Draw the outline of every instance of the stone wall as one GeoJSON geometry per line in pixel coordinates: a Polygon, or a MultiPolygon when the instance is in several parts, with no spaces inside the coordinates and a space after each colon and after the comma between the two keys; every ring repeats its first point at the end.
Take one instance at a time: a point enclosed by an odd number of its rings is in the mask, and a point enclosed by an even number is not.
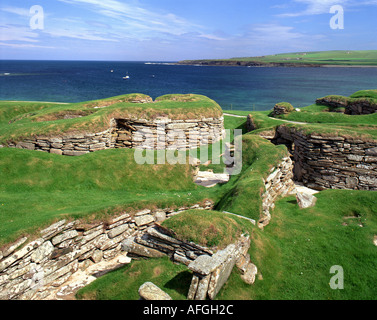
{"type": "Polygon", "coordinates": [[[263,213],[261,218],[258,223],[258,227],[262,228],[267,225],[271,221],[271,216],[270,211],[274,209],[276,200],[280,197],[283,197],[289,194],[295,194],[295,185],[292,179],[293,177],[293,163],[290,157],[284,157],[278,166],[271,169],[270,174],[264,181],[265,185],[265,191],[262,197],[262,205],[263,213]]]}
{"type": "Polygon", "coordinates": [[[35,150],[47,152],[55,154],[71,156],[79,156],[87,153],[105,149],[114,148],[114,144],[112,141],[112,130],[111,129],[97,133],[75,134],[69,134],[59,137],[44,137],[42,136],[34,138],[26,139],[24,141],[13,144],[8,144],[8,147],[14,147],[22,149],[35,150]]]}
{"type": "Polygon", "coordinates": [[[345,114],[354,115],[360,115],[371,114],[377,112],[377,103],[371,101],[371,100],[359,98],[360,99],[353,99],[344,97],[340,98],[330,97],[325,97],[316,100],[316,104],[328,106],[332,108],[345,108],[345,114]]]}
{"type": "Polygon", "coordinates": [[[165,118],[158,118],[154,120],[138,119],[113,119],[108,130],[99,133],[71,134],[67,134],[55,137],[47,137],[41,136],[27,139],[17,143],[9,143],[7,147],[14,147],[23,149],[36,150],[62,155],[73,156],[79,156],[93,151],[115,148],[135,148],[137,147],[159,149],[171,149],[185,150],[199,147],[204,144],[209,144],[221,140],[224,133],[224,120],[221,116],[220,118],[210,118],[182,120],[173,120],[165,118]]]}
{"type": "Polygon", "coordinates": [[[162,149],[175,148],[181,150],[185,150],[200,147],[201,145],[208,144],[221,140],[223,136],[224,126],[224,119],[222,117],[217,119],[213,118],[194,119],[184,120],[173,120],[165,118],[160,118],[152,121],[142,120],[116,120],[116,125],[112,133],[115,148],[130,147],[128,148],[147,147],[157,149],[162,149]]]}
{"type": "Polygon", "coordinates": [[[191,207],[182,207],[177,210],[163,209],[138,211],[134,214],[124,213],[118,216],[110,218],[106,222],[84,223],[78,220],[72,221],[62,220],[40,231],[37,239],[30,241],[26,236],[13,243],[8,245],[0,250],[0,300],[13,300],[17,299],[30,300],[42,300],[48,298],[51,293],[66,282],[72,276],[76,273],[102,261],[112,259],[122,253],[122,242],[129,238],[139,237],[144,238],[139,235],[145,233],[147,228],[173,215],[188,209],[212,209],[213,203],[207,200],[202,207],[198,204],[191,207]]]}
{"type": "Polygon", "coordinates": [[[297,181],[303,182],[305,186],[318,190],[322,190],[330,188],[335,189],[377,190],[377,141],[372,141],[362,140],[358,138],[346,137],[332,137],[304,134],[298,130],[284,126],[278,126],[274,140],[277,143],[285,143],[290,145],[294,160],[294,174],[297,181]]]}

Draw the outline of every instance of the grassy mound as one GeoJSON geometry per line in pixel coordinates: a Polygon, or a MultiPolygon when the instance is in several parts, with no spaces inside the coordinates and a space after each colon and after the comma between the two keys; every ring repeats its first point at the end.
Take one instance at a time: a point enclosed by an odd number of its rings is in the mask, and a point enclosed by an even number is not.
{"type": "Polygon", "coordinates": [[[287,102],[281,102],[276,104],[276,107],[284,109],[287,113],[293,112],[295,110],[293,106],[291,106],[293,105],[287,102]]]}
{"type": "Polygon", "coordinates": [[[186,241],[190,241],[203,246],[210,247],[217,247],[218,249],[222,249],[230,244],[235,243],[241,234],[247,232],[248,222],[237,217],[214,211],[192,210],[188,210],[163,222],[163,225],[173,231],[178,239],[186,241]]]}
{"type": "Polygon", "coordinates": [[[362,90],[358,91],[350,96],[350,98],[369,98],[377,100],[377,90],[373,89],[375,90],[362,90]]]}
{"type": "Polygon", "coordinates": [[[79,103],[63,104],[45,103],[15,102],[0,101],[0,144],[4,144],[8,141],[18,142],[26,138],[38,135],[54,136],[72,132],[80,133],[93,132],[100,132],[109,128],[110,120],[115,118],[126,119],[131,118],[151,120],[160,117],[167,117],[174,120],[195,119],[218,117],[222,116],[222,109],[216,102],[204,96],[198,95],[169,95],[158,98],[153,102],[150,97],[140,94],[131,94],[111,98],[79,103]]]}
{"type": "Polygon", "coordinates": [[[218,210],[230,212],[254,219],[258,221],[262,211],[262,202],[261,197],[265,190],[264,184],[262,178],[266,178],[269,174],[270,169],[278,164],[282,159],[289,154],[285,146],[276,146],[257,135],[249,134],[243,135],[243,170],[231,189],[224,195],[216,208],[218,210]]]}

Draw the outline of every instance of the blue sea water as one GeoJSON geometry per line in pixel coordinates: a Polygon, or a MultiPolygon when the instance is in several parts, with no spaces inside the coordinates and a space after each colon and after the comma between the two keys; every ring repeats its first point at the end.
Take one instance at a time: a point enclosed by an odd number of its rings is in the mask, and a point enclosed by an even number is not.
{"type": "Polygon", "coordinates": [[[0,61],[0,100],[20,100],[66,102],[79,102],[105,98],[128,93],[145,93],[154,99],[161,95],[175,93],[190,93],[206,95],[219,103],[223,109],[246,110],[269,110],[278,102],[286,101],[291,103],[296,107],[303,107],[314,103],[317,98],[330,94],[349,95],[359,90],[366,89],[377,89],[377,68],[267,68],[192,66],[177,65],[165,63],[127,62],[60,61],[0,61]],[[122,78],[127,74],[131,77],[126,80],[122,78]]]}

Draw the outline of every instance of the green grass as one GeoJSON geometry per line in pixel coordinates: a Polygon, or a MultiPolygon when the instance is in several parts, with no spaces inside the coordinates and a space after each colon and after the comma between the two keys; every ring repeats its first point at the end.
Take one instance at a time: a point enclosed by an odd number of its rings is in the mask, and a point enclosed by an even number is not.
{"type": "MultiPolygon", "coordinates": [[[[103,219],[110,214],[146,208],[161,208],[170,207],[175,208],[185,205],[192,205],[208,198],[217,201],[230,185],[220,185],[210,189],[193,184],[193,167],[187,165],[139,165],[134,162],[134,151],[129,149],[104,150],[77,157],[67,157],[41,152],[9,148],[0,148],[0,246],[13,241],[18,237],[25,234],[36,234],[36,231],[62,218],[75,219],[103,219]]],[[[25,103],[16,108],[3,109],[2,120],[12,118],[25,113],[50,107],[47,103],[25,103]]],[[[231,129],[245,125],[240,119],[225,118],[225,127],[231,129]]],[[[205,170],[212,169],[223,173],[224,163],[220,164],[201,168],[205,170]]],[[[212,159],[212,144],[208,147],[209,159],[212,159]]]]}
{"type": "Polygon", "coordinates": [[[367,98],[376,99],[377,101],[377,90],[360,90],[350,96],[350,98],[367,98]]]}
{"type": "MultiPolygon", "coordinates": [[[[217,203],[215,211],[205,212],[189,211],[163,223],[184,238],[205,245],[222,247],[232,242],[241,233],[248,232],[252,237],[250,252],[252,261],[258,266],[259,274],[254,286],[244,284],[235,268],[228,282],[220,292],[217,299],[324,299],[374,299],[377,295],[376,282],[377,252],[372,240],[377,231],[377,192],[330,190],[319,192],[315,208],[300,210],[293,196],[278,200],[269,226],[262,231],[251,225],[248,221],[222,214],[223,210],[258,220],[261,212],[261,196],[264,191],[263,180],[287,152],[285,146],[276,146],[256,135],[262,131],[269,131],[282,124],[297,127],[306,132],[324,132],[330,135],[338,134],[376,137],[376,115],[350,116],[329,112],[326,106],[311,105],[278,120],[268,117],[269,112],[226,111],[230,113],[247,116],[250,112],[257,128],[255,132],[246,134],[246,118],[225,117],[225,127],[229,129],[239,128],[243,130],[243,169],[240,175],[232,177],[229,183],[209,189],[193,184],[192,168],[188,165],[138,166],[133,160],[133,150],[104,150],[78,157],[66,157],[35,151],[0,148],[0,247],[24,234],[31,234],[59,219],[105,219],[110,214],[147,208],[179,207],[211,199],[217,203]],[[329,272],[332,265],[341,265],[345,271],[345,290],[331,290],[329,283],[332,276],[329,272]],[[281,119],[309,123],[306,125],[288,124],[281,119]]],[[[94,102],[68,105],[45,103],[0,102],[0,135],[4,140],[37,132],[52,132],[83,128],[87,125],[107,124],[107,116],[113,116],[132,104],[126,101],[115,103],[112,98],[94,102]],[[108,102],[112,105],[76,119],[36,122],[30,121],[59,114],[62,110],[87,111],[99,104],[108,102]]],[[[134,261],[130,265],[107,274],[78,292],[78,299],[111,300],[138,300],[138,287],[150,280],[177,300],[186,299],[192,276],[185,266],[174,264],[166,258],[134,261]]],[[[200,112],[203,100],[193,101],[197,96],[168,95],[157,99],[153,115],[161,115],[158,110],[169,110],[178,117],[183,115],[182,103],[196,104],[192,112],[200,112]]],[[[374,100],[374,89],[353,94],[354,98],[366,97],[374,100]]],[[[147,105],[131,105],[140,115],[148,115],[150,111],[147,105]]],[[[207,167],[220,171],[225,167],[221,164],[207,167]]],[[[218,109],[207,99],[209,111],[218,109]]],[[[126,99],[145,98],[141,95],[135,95],[126,99]]],[[[209,151],[211,157],[213,150],[211,145],[209,151]]]]}
{"type": "Polygon", "coordinates": [[[358,126],[361,125],[377,125],[377,113],[366,115],[348,115],[341,113],[334,112],[330,112],[329,107],[323,106],[313,105],[301,109],[301,112],[293,112],[289,114],[281,116],[278,118],[286,120],[311,123],[322,123],[348,125],[358,126]]]}
{"type": "Polygon", "coordinates": [[[317,194],[318,202],[314,208],[299,210],[294,197],[288,197],[278,201],[270,225],[263,231],[257,230],[253,233],[252,246],[250,252],[252,261],[259,267],[259,278],[252,287],[245,284],[241,281],[238,272],[234,270],[230,279],[225,288],[220,293],[217,299],[229,299],[308,300],[363,300],[376,299],[377,293],[376,281],[377,251],[372,241],[377,229],[377,192],[359,191],[329,190],[317,194]],[[344,290],[332,290],[329,285],[332,275],[329,269],[334,265],[341,265],[344,270],[344,290]]]}
{"type": "Polygon", "coordinates": [[[133,208],[178,206],[187,203],[193,204],[208,197],[215,197],[212,191],[194,184],[193,179],[192,167],[188,165],[139,165],[134,162],[134,150],[123,149],[99,151],[79,157],[66,157],[40,152],[16,149],[0,148],[0,206],[1,219],[0,228],[0,243],[9,242],[21,234],[31,232],[55,220],[66,216],[80,218],[133,208]]]}
{"type": "MultiPolygon", "coordinates": [[[[251,286],[246,284],[241,280],[239,272],[235,267],[228,281],[218,295],[216,300],[376,300],[377,292],[376,284],[377,251],[372,241],[377,229],[377,193],[365,191],[328,190],[317,193],[318,201],[315,208],[300,210],[294,197],[288,197],[278,201],[270,225],[262,231],[248,224],[243,225],[252,237],[250,252],[252,262],[258,266],[257,281],[251,286]],[[341,265],[344,270],[344,290],[332,290],[329,284],[331,279],[330,268],[335,265],[341,265]]],[[[179,267],[166,259],[132,261],[132,264],[102,277],[80,291],[77,295],[79,299],[97,299],[112,300],[116,299],[133,300],[138,299],[137,289],[146,281],[151,281],[176,299],[185,299],[189,287],[192,274],[183,266],[179,267]]],[[[189,216],[170,224],[178,230],[192,234],[187,238],[192,239],[197,236],[187,229],[183,223],[189,216]]],[[[201,227],[200,232],[206,230],[206,225],[201,227]]],[[[221,213],[209,213],[220,217],[221,213]]]]}
{"type": "MultiPolygon", "coordinates": [[[[288,114],[276,116],[275,118],[270,117],[272,110],[268,111],[251,112],[243,111],[227,111],[225,112],[240,115],[250,115],[257,129],[252,134],[259,134],[268,131],[272,132],[278,126],[283,124],[290,127],[295,127],[308,134],[313,134],[329,136],[360,137],[369,140],[377,140],[377,113],[366,115],[348,115],[338,112],[333,108],[318,104],[314,104],[303,108],[302,107],[300,112],[293,111],[288,114]],[[288,123],[281,120],[305,123],[304,124],[292,123],[288,123]]],[[[340,101],[359,100],[363,100],[367,99],[373,102],[376,95],[376,90],[363,90],[357,92],[350,97],[336,96],[327,96],[340,101]]]]}
{"type": "Polygon", "coordinates": [[[173,264],[167,257],[158,259],[132,261],[132,263],[120,269],[111,272],[103,276],[84,288],[80,289],[76,295],[79,300],[139,300],[138,290],[140,286],[146,282],[152,282],[171,296],[173,300],[186,300],[191,281],[192,275],[185,265],[177,264],[173,264]]]}

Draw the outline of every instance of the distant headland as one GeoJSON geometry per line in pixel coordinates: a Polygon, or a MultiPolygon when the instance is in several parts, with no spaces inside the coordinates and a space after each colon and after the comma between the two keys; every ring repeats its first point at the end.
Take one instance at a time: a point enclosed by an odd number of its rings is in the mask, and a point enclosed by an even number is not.
{"type": "Polygon", "coordinates": [[[287,53],[263,56],[255,57],[250,57],[223,59],[184,60],[177,63],[183,65],[219,66],[233,66],[256,67],[377,67],[377,50],[361,50],[357,51],[337,50],[335,51],[300,52],[292,53],[287,53]]]}

